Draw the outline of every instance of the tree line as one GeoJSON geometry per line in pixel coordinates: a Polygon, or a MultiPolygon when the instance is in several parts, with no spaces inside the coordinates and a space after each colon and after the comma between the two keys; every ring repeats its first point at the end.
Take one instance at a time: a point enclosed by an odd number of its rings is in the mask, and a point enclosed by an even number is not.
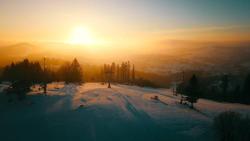
{"type": "MultiPolygon", "coordinates": [[[[13,90],[17,93],[24,93],[28,91],[30,87],[34,84],[40,84],[44,89],[45,94],[46,92],[46,84],[55,81],[63,81],[67,83],[83,83],[85,76],[89,76],[88,77],[87,81],[98,82],[105,82],[126,84],[142,86],[157,87],[150,79],[146,79],[143,77],[141,77],[141,72],[135,71],[135,65],[130,63],[129,61],[118,63],[104,64],[103,66],[95,67],[94,69],[90,67],[86,73],[82,67],[77,60],[78,59],[73,59],[73,61],[62,64],[56,69],[52,70],[46,65],[46,61],[44,58],[44,62],[32,61],[25,59],[15,63],[14,62],[4,67],[1,74],[0,80],[4,81],[8,81],[12,83],[13,90]],[[95,72],[91,74],[91,72],[95,72]]],[[[193,75],[188,75],[189,79],[185,80],[183,79],[181,83],[179,83],[175,91],[183,96],[182,100],[188,101],[193,105],[200,98],[212,99],[214,100],[221,101],[236,102],[250,104],[250,74],[247,75],[243,81],[238,81],[240,76],[234,76],[227,74],[222,75],[217,77],[213,76],[202,76],[198,72],[198,75],[194,73],[193,75]]]]}
{"type": "MultiPolygon", "coordinates": [[[[22,61],[16,62],[12,62],[11,64],[4,67],[2,73],[0,80],[5,81],[12,82],[8,93],[16,93],[21,98],[25,97],[25,94],[29,91],[31,86],[35,84],[40,84],[41,87],[46,95],[47,89],[47,84],[54,81],[63,81],[66,83],[76,83],[80,84],[84,82],[84,72],[76,57],[71,63],[67,62],[61,65],[58,69],[54,70],[50,69],[46,64],[46,59],[44,58],[43,62],[33,61],[26,59],[22,61]]],[[[103,67],[99,67],[101,73],[99,74],[94,73],[96,80],[95,82],[100,81],[104,82],[130,84],[135,84],[135,65],[130,65],[129,61],[116,65],[115,63],[110,64],[104,64],[103,67]]]]}
{"type": "Polygon", "coordinates": [[[247,104],[250,104],[250,74],[247,75],[242,83],[242,85],[238,84],[235,80],[230,80],[230,76],[227,74],[222,75],[220,79],[216,78],[218,79],[212,81],[207,78],[198,78],[194,73],[188,80],[184,80],[180,83],[178,85],[174,94],[180,94],[181,96],[180,103],[184,104],[184,101],[188,101],[191,104],[190,107],[193,108],[193,104],[197,102],[199,98],[214,99],[212,100],[222,101],[235,102],[247,104]]]}
{"type": "Polygon", "coordinates": [[[27,93],[28,92],[29,92],[32,85],[36,84],[40,84],[43,88],[46,94],[47,84],[53,81],[64,81],[67,83],[73,82],[76,83],[82,83],[83,81],[82,69],[76,58],[71,62],[73,63],[67,63],[63,65],[56,71],[51,70],[48,68],[46,68],[45,60],[44,58],[44,62],[43,66],[37,61],[32,62],[27,59],[23,59],[25,60],[19,62],[13,63],[4,67],[2,72],[1,79],[3,81],[7,81],[11,82],[11,86],[7,89],[7,94],[15,94],[17,95],[19,99],[23,99],[27,93]]]}
{"type": "Polygon", "coordinates": [[[203,89],[205,90],[202,96],[205,98],[207,98],[221,101],[234,102],[242,103],[246,104],[250,104],[250,73],[249,73],[241,80],[236,76],[225,74],[221,76],[215,82],[211,84],[208,83],[203,89]]]}
{"type": "Polygon", "coordinates": [[[22,61],[14,63],[12,62],[11,64],[4,67],[3,70],[1,78],[3,81],[7,81],[14,82],[19,81],[33,83],[41,83],[45,82],[48,83],[54,81],[65,81],[66,83],[75,82],[83,82],[83,78],[82,69],[76,58],[71,62],[73,63],[66,63],[60,66],[58,70],[50,70],[50,69],[46,67],[46,63],[45,61],[42,65],[37,61],[32,62],[27,59],[25,59],[22,61]]]}
{"type": "Polygon", "coordinates": [[[101,70],[101,74],[103,82],[106,82],[110,80],[112,82],[123,83],[127,84],[131,84],[135,83],[135,68],[134,63],[132,66],[128,60],[127,62],[123,62],[120,64],[115,64],[114,62],[110,64],[104,64],[103,68],[101,70]]]}
{"type": "Polygon", "coordinates": [[[84,75],[89,75],[89,77],[95,76],[95,80],[94,78],[93,81],[98,82],[106,82],[109,80],[112,82],[127,84],[134,84],[136,79],[135,74],[135,65],[131,65],[129,61],[118,64],[113,63],[109,64],[105,64],[101,67],[97,67],[100,71],[93,70],[96,72],[90,75],[84,73],[89,73],[92,69],[86,72],[82,68],[77,59],[76,58],[70,63],[66,62],[56,69],[50,69],[46,64],[46,59],[42,62],[35,61],[31,61],[27,59],[15,63],[13,62],[9,65],[5,66],[2,71],[0,80],[4,81],[8,81],[13,83],[19,81],[32,83],[48,83],[54,81],[63,81],[67,83],[80,83],[84,82],[84,75]]]}

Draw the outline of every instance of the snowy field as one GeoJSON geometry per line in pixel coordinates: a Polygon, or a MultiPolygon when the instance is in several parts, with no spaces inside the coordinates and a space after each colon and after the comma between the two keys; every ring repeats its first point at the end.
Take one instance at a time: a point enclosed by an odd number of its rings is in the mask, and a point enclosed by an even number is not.
{"type": "MultiPolygon", "coordinates": [[[[108,89],[106,85],[102,85],[98,83],[87,83],[80,86],[71,84],[65,85],[62,83],[53,83],[48,85],[48,93],[46,97],[37,87],[34,87],[32,92],[28,94],[27,98],[23,101],[16,101],[12,103],[7,103],[7,98],[4,94],[0,93],[0,140],[3,141],[114,141],[174,141],[178,140],[193,141],[206,141],[215,140],[213,133],[212,122],[214,116],[221,112],[230,110],[244,113],[245,114],[250,114],[250,106],[238,104],[222,103],[201,99],[195,104],[196,110],[191,110],[185,105],[178,104],[180,97],[173,96],[171,90],[167,89],[158,89],[144,88],[135,86],[117,85],[112,85],[112,89],[108,89]],[[159,102],[150,98],[157,95],[159,98],[159,102]]],[[[0,92],[7,86],[0,84],[0,92]]]]}

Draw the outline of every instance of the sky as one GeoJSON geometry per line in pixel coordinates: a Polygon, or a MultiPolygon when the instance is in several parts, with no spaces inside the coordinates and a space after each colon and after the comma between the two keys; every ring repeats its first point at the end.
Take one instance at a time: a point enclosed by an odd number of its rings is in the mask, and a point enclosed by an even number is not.
{"type": "Polygon", "coordinates": [[[100,46],[118,46],[131,47],[153,45],[169,40],[215,41],[242,41],[249,40],[250,30],[250,0],[52,0],[0,0],[0,41],[33,42],[31,41],[44,42],[65,42],[89,44],[100,46]]]}

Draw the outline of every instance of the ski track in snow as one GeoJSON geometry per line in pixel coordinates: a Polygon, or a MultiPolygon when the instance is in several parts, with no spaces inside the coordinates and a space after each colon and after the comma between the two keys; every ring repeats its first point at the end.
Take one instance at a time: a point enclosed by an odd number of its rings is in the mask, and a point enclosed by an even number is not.
{"type": "MultiPolygon", "coordinates": [[[[210,140],[214,140],[212,129],[212,118],[221,112],[230,110],[239,112],[246,114],[250,114],[250,106],[240,104],[222,103],[201,99],[195,104],[196,110],[192,110],[185,105],[178,104],[180,97],[172,95],[171,89],[157,89],[115,84],[111,89],[105,88],[108,86],[97,83],[88,83],[81,85],[58,83],[52,83],[48,85],[48,91],[47,95],[42,94],[41,90],[39,90],[38,86],[34,86],[25,101],[14,101],[12,104],[7,102],[7,96],[2,93],[0,93],[0,109],[1,113],[0,120],[0,139],[13,141],[20,140],[30,141],[35,140],[53,140],[70,141],[74,140],[101,141],[119,140],[124,141],[143,140],[147,141],[184,140],[199,140],[203,141],[210,140]],[[159,96],[159,101],[151,99],[154,96],[159,96]]],[[[5,88],[9,85],[7,84],[0,84],[0,92],[5,88]]]]}

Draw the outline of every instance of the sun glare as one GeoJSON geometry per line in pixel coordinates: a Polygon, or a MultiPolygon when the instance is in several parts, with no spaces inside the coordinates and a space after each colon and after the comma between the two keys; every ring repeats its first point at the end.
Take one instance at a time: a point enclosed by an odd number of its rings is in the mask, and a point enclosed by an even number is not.
{"type": "Polygon", "coordinates": [[[70,35],[70,37],[68,41],[68,43],[72,44],[81,45],[90,45],[95,43],[93,42],[95,42],[93,37],[92,37],[91,33],[87,28],[81,27],[77,27],[73,29],[70,35]]]}

